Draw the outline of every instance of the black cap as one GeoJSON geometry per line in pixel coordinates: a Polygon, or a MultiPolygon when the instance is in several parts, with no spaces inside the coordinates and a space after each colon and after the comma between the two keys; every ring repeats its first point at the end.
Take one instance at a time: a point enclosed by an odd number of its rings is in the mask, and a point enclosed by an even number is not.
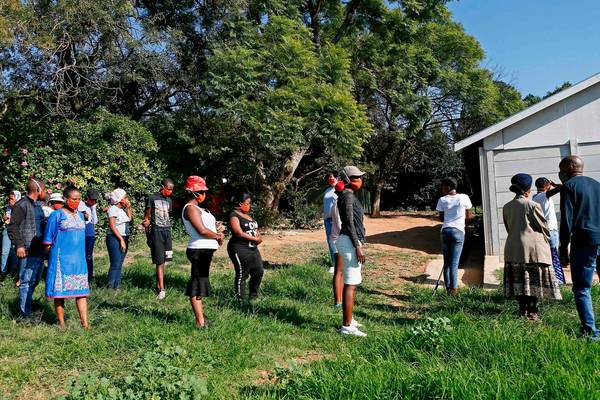
{"type": "Polygon", "coordinates": [[[98,200],[100,196],[100,194],[98,190],[93,189],[89,189],[86,194],[86,197],[91,200],[98,200]]]}

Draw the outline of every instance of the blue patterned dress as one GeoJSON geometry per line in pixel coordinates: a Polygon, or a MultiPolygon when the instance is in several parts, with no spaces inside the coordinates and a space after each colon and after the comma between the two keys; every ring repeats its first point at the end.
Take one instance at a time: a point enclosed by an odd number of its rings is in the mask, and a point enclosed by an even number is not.
{"type": "Polygon", "coordinates": [[[46,298],[62,298],[85,297],[89,295],[88,271],[85,256],[85,221],[83,215],[79,212],[72,214],[63,209],[59,209],[50,215],[47,222],[44,237],[44,244],[52,246],[50,251],[46,279],[46,298]]]}

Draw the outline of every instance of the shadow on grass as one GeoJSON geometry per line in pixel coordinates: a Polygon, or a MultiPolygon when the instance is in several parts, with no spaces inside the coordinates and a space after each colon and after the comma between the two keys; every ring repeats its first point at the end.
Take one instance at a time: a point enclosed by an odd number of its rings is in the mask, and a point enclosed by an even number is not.
{"type": "MultiPolygon", "coordinates": [[[[154,272],[154,267],[152,267],[152,272],[146,272],[135,269],[128,269],[124,267],[121,277],[121,284],[125,286],[129,286],[141,289],[155,290],[156,286],[156,278],[154,272]]],[[[165,273],[165,285],[170,289],[182,291],[187,287],[188,280],[189,278],[179,273],[170,273],[167,266],[165,273]]],[[[107,274],[103,274],[94,276],[94,282],[97,287],[106,288],[108,285],[108,278],[107,274]]]]}
{"type": "Polygon", "coordinates": [[[275,270],[288,269],[294,266],[290,263],[274,263],[267,261],[263,261],[263,268],[266,270],[275,270]]]}
{"type": "MultiPolygon", "coordinates": [[[[32,303],[32,315],[30,319],[25,321],[32,324],[43,324],[54,325],[57,321],[55,314],[52,300],[45,301],[41,301],[38,299],[34,299],[32,303]]],[[[20,320],[21,315],[18,295],[16,296],[7,302],[9,315],[7,317],[14,320],[20,320]]],[[[16,287],[14,291],[19,291],[16,287]]]]}

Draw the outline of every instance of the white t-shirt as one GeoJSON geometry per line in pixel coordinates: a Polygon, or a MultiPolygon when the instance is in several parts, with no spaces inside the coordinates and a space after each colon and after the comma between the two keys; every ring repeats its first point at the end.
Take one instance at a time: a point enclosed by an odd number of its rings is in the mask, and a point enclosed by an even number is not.
{"type": "Polygon", "coordinates": [[[108,210],[108,218],[115,217],[115,225],[117,230],[121,236],[127,236],[128,232],[127,231],[127,224],[131,221],[124,209],[120,208],[113,204],[108,210]]]}
{"type": "Polygon", "coordinates": [[[540,192],[535,194],[532,199],[540,205],[544,216],[548,223],[548,230],[558,230],[558,224],[556,215],[555,206],[552,198],[548,198],[545,192],[540,192]]]}
{"type": "Polygon", "coordinates": [[[456,228],[463,232],[465,231],[465,223],[466,211],[472,208],[473,206],[468,196],[464,194],[457,194],[455,195],[447,195],[439,199],[437,205],[436,210],[444,213],[444,222],[442,228],[456,228]]]}

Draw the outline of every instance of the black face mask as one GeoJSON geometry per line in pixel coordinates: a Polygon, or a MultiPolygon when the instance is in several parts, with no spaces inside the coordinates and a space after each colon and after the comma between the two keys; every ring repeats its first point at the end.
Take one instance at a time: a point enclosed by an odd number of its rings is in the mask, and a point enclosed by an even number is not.
{"type": "Polygon", "coordinates": [[[563,171],[559,172],[559,178],[563,184],[564,183],[567,182],[571,177],[565,172],[561,172],[563,171]]]}

